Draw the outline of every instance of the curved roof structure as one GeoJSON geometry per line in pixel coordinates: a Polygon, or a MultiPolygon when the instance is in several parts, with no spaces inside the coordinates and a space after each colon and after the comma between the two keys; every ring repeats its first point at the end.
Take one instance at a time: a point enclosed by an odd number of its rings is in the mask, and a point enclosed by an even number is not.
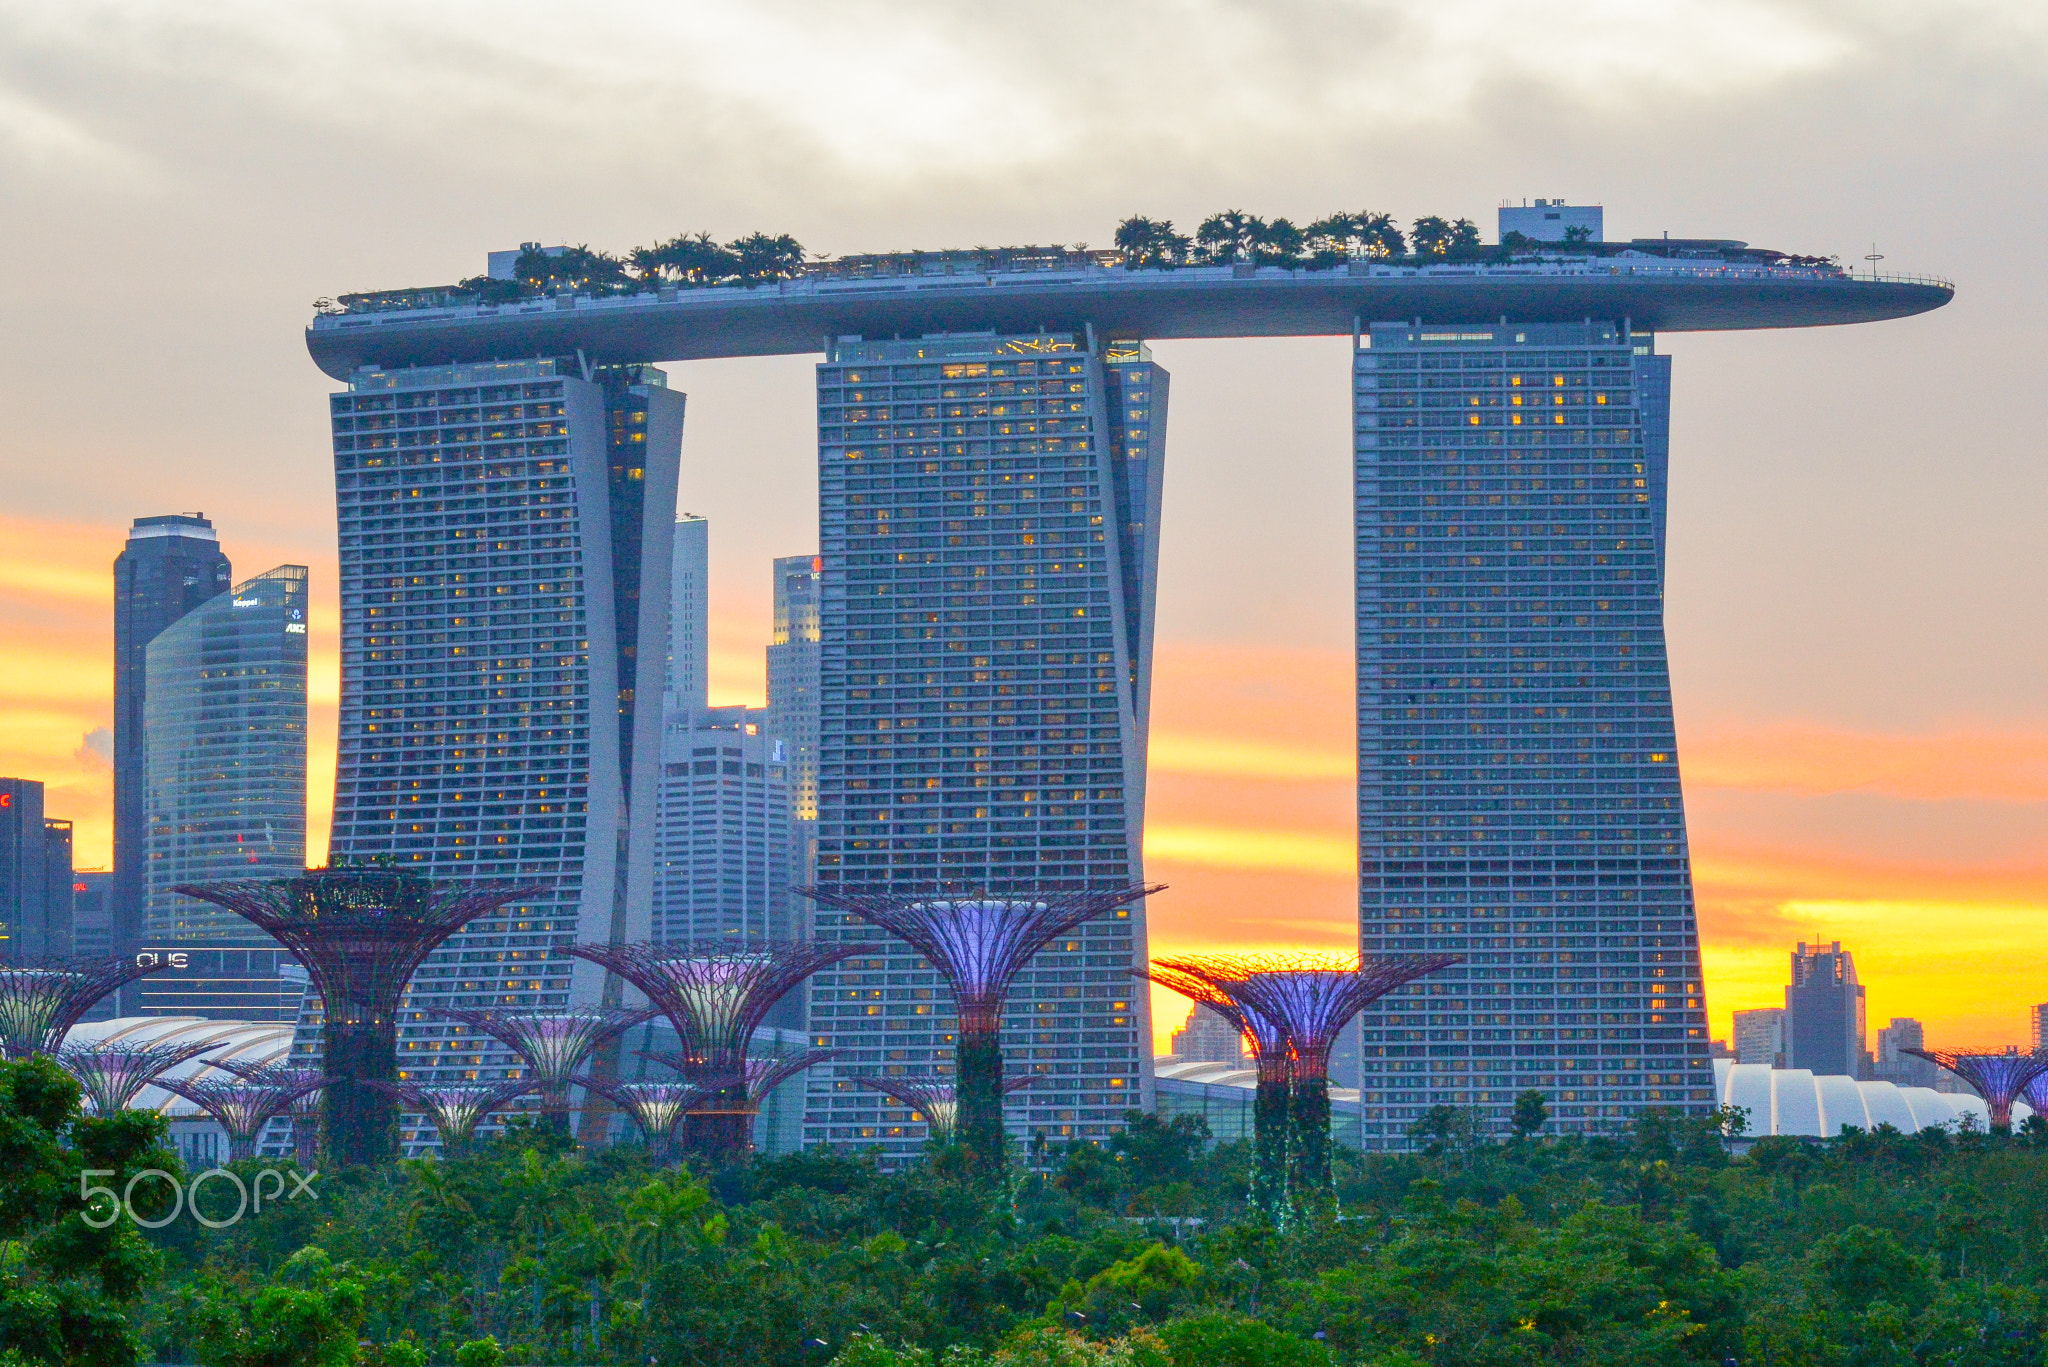
{"type": "MultiPolygon", "coordinates": [[[[1863,1081],[1840,1075],[1817,1075],[1806,1069],[1775,1069],[1766,1065],[1738,1064],[1722,1059],[1713,1061],[1719,1103],[1744,1108],[1749,1115],[1748,1138],[1776,1135],[1836,1138],[1845,1124],[1869,1131],[1884,1123],[1908,1134],[1933,1126],[1953,1126],[1967,1113],[1975,1116],[1979,1129],[1988,1128],[1989,1112],[1983,1100],[1972,1094],[1939,1092],[1924,1087],[1902,1087],[1884,1081],[1863,1081]]],[[[2015,1125],[2031,1112],[2021,1103],[2014,1106],[2015,1125]]]]}
{"type": "MultiPolygon", "coordinates": [[[[200,1057],[172,1067],[164,1075],[175,1079],[198,1078],[211,1073],[228,1078],[226,1071],[211,1066],[211,1060],[226,1059],[252,1064],[282,1064],[288,1060],[295,1028],[288,1024],[257,1024],[182,1016],[164,1017],[126,1017],[78,1024],[67,1035],[68,1042],[100,1044],[117,1042],[130,1045],[207,1043],[216,1047],[200,1057]]],[[[151,1085],[136,1095],[135,1107],[159,1110],[173,1118],[203,1118],[204,1113],[192,1102],[151,1085]]]]}
{"type": "Polygon", "coordinates": [[[649,362],[819,353],[829,337],[1094,330],[1103,340],[1351,335],[1359,324],[1418,318],[1424,325],[1628,319],[1641,332],[1823,326],[1904,317],[1937,308],[1954,296],[1948,281],[1905,277],[1853,277],[1832,269],[1625,255],[1576,261],[1397,266],[1358,261],[1324,270],[1224,265],[1163,270],[1100,266],[1005,272],[980,271],[849,279],[812,276],[751,287],[673,288],[630,295],[549,297],[511,302],[323,313],[307,329],[308,350],[323,371],[340,380],[356,370],[580,354],[592,362],[649,362]]]}

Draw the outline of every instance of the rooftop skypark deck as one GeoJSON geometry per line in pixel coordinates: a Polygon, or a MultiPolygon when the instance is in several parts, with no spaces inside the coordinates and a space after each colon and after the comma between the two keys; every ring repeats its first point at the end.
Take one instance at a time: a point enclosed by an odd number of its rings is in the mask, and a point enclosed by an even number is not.
{"type": "Polygon", "coordinates": [[[568,293],[496,303],[466,301],[456,288],[353,295],[316,317],[306,332],[309,351],[323,372],[341,380],[360,369],[582,353],[588,361],[663,361],[817,353],[831,337],[1094,330],[1099,337],[1159,339],[1350,335],[1375,321],[1419,319],[1423,325],[1626,320],[1640,331],[1667,332],[1825,326],[1912,316],[1947,304],[1954,286],[1939,278],[1860,274],[1722,243],[1697,252],[1657,254],[1655,245],[1579,255],[1535,253],[1504,261],[1396,264],[1361,258],[1321,267],[1236,264],[1143,269],[1114,264],[1116,253],[1063,250],[919,253],[824,262],[793,279],[751,285],[664,286],[637,293],[568,293]]]}

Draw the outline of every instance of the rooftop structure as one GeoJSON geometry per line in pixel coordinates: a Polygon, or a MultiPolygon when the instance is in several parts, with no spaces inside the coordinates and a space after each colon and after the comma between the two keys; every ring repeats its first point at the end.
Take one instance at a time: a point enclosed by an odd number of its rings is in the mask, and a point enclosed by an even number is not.
{"type": "Polygon", "coordinates": [[[1031,260],[993,260],[978,253],[927,253],[877,260],[870,275],[817,274],[771,284],[654,291],[605,298],[569,295],[503,304],[470,303],[321,314],[307,330],[308,347],[320,369],[340,380],[365,367],[397,368],[505,358],[583,354],[594,359],[654,361],[815,353],[834,337],[1082,330],[1151,340],[1269,336],[1353,336],[1361,320],[1416,319],[1426,326],[1510,318],[1531,323],[1630,318],[1643,332],[1709,331],[1860,323],[1917,314],[1949,302],[1953,285],[1934,278],[1849,276],[1836,268],[1655,256],[1649,250],[1571,260],[1407,266],[1356,261],[1324,271],[1244,264],[1152,270],[1111,265],[1109,254],[1053,253],[1031,260]]]}

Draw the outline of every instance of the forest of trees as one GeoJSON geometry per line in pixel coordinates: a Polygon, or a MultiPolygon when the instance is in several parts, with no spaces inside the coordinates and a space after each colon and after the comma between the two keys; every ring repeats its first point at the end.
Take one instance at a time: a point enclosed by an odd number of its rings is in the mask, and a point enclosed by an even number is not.
{"type": "MultiPolygon", "coordinates": [[[[225,1367],[531,1363],[786,1367],[1138,1367],[1635,1365],[2041,1364],[2048,1325],[2048,1134],[1849,1134],[1830,1143],[1768,1138],[1731,1157],[1717,1118],[1648,1113],[1626,1135],[1552,1138],[1533,1108],[1526,1138],[1481,1140],[1451,1112],[1432,1118],[1421,1154],[1339,1159],[1340,1214],[1281,1231],[1247,1217],[1245,1146],[1210,1146],[1200,1122],[1135,1115],[1112,1145],[1056,1147],[1020,1156],[1020,1175],[994,1193],[944,1149],[910,1170],[884,1175],[862,1154],[804,1153],[706,1172],[654,1168],[634,1145],[582,1153],[552,1132],[519,1126],[463,1160],[321,1174],[306,1194],[229,1223],[237,1195],[216,1178],[184,1212],[152,1231],[124,1216],[92,1230],[80,1182],[120,1192],[145,1167],[180,1172],[152,1114],[79,1119],[74,1086],[45,1059],[0,1066],[0,1364],[91,1366],[151,1360],[225,1367]]],[[[168,1187],[152,1178],[132,1188],[134,1213],[155,1222],[170,1211],[168,1187]]]]}

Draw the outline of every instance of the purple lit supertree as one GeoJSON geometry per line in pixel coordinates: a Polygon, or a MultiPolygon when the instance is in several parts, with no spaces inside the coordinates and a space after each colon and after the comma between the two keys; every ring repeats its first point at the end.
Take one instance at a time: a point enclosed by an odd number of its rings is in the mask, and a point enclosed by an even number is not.
{"type": "Polygon", "coordinates": [[[986,1171],[999,1170],[1004,1165],[1002,1017],[1007,994],[1018,973],[1045,945],[1083,923],[1162,890],[1160,886],[1133,885],[1109,891],[998,895],[987,892],[938,891],[908,895],[837,886],[818,886],[796,890],[823,906],[853,915],[895,936],[917,950],[949,984],[957,1010],[955,1081],[958,1108],[956,1134],[986,1171]]]}
{"type": "Polygon", "coordinates": [[[469,1081],[445,1084],[426,1084],[407,1081],[390,1082],[378,1080],[369,1085],[426,1118],[437,1130],[445,1158],[465,1157],[473,1143],[476,1129],[490,1115],[532,1089],[525,1079],[500,1082],[469,1081]]]}
{"type": "Polygon", "coordinates": [[[223,1126],[229,1136],[229,1161],[254,1158],[256,1144],[267,1122],[290,1107],[295,1098],[324,1086],[325,1078],[316,1071],[248,1065],[247,1075],[230,1078],[214,1076],[181,1079],[159,1078],[155,1085],[194,1103],[223,1126]]]}
{"type": "MultiPolygon", "coordinates": [[[[957,1101],[951,1076],[931,1074],[918,1076],[855,1076],[851,1080],[858,1085],[880,1092],[911,1110],[913,1121],[922,1120],[926,1125],[929,1140],[941,1143],[949,1142],[953,1136],[957,1119],[957,1101]]],[[[1006,1096],[1025,1089],[1039,1082],[1043,1075],[1033,1073],[1003,1079],[1002,1090],[1006,1096]]]]}
{"type": "Polygon", "coordinates": [[[0,1052],[10,1059],[57,1052],[71,1028],[101,999],[130,981],[169,967],[167,958],[145,966],[123,959],[84,959],[44,958],[0,963],[0,1052]]]}
{"type": "Polygon", "coordinates": [[[439,1008],[437,1014],[466,1025],[506,1046],[519,1056],[528,1069],[527,1090],[540,1093],[542,1112],[550,1124],[566,1131],[572,1086],[580,1080],[577,1075],[590,1056],[609,1040],[658,1014],[652,1007],[632,1009],[610,1008],[576,1008],[547,1012],[526,1012],[449,1008],[439,1008]]]}
{"type": "Polygon", "coordinates": [[[704,1093],[690,1120],[691,1146],[716,1161],[737,1156],[749,1147],[754,1106],[748,1089],[748,1051],[754,1033],[774,1004],[816,970],[851,956],[877,952],[868,945],[764,941],[738,942],[720,939],[678,944],[587,944],[574,947],[574,954],[603,966],[637,988],[674,1027],[683,1046],[675,1066],[683,1079],[704,1093]]]}
{"type": "Polygon", "coordinates": [[[1328,1207],[1333,1195],[1329,1150],[1329,1052],[1344,1026],[1373,1001],[1422,976],[1461,961],[1458,955],[1333,956],[1313,955],[1205,956],[1156,961],[1149,976],[1179,991],[1197,985],[1209,995],[1189,994],[1232,1017],[1216,997],[1230,1003],[1258,1061],[1261,1105],[1255,1103],[1256,1151],[1253,1204],[1270,1216],[1286,1211],[1298,1215],[1328,1207]]]}
{"type": "Polygon", "coordinates": [[[252,1083],[289,1087],[302,1083],[314,1084],[292,1097],[286,1109],[292,1124],[293,1156],[300,1166],[310,1171],[317,1160],[319,1148],[319,1118],[322,1107],[322,1093],[329,1081],[324,1072],[283,1063],[253,1063],[222,1058],[212,1065],[252,1083]]]}
{"type": "Polygon", "coordinates": [[[2002,1053],[1960,1052],[1908,1048],[1902,1051],[1931,1061],[1962,1078],[1987,1104],[1992,1131],[2009,1132],[2011,1125],[2011,1107],[2032,1082],[2048,1071],[2048,1053],[2020,1053],[2014,1048],[2002,1053]]]}
{"type": "MultiPolygon", "coordinates": [[[[838,1051],[813,1049],[786,1056],[748,1056],[743,1063],[744,1103],[738,1101],[735,1092],[699,1086],[699,1095],[689,1108],[690,1147],[701,1152],[714,1152],[728,1130],[742,1126],[750,1137],[754,1121],[769,1094],[784,1081],[807,1068],[838,1057],[838,1051]]],[[[638,1056],[670,1068],[680,1077],[687,1077],[695,1065],[689,1053],[677,1051],[635,1051],[638,1056]]]]}
{"type": "Polygon", "coordinates": [[[1249,1200],[1254,1210],[1277,1222],[1285,1211],[1290,1070],[1286,1032],[1227,988],[1236,981],[1231,960],[1156,960],[1150,969],[1131,972],[1213,1009],[1238,1031],[1252,1057],[1256,1080],[1253,1109],[1254,1131],[1249,1200]]]}
{"type": "Polygon", "coordinates": [[[703,1095],[699,1087],[683,1082],[642,1082],[624,1083],[611,1079],[584,1077],[576,1081],[608,1099],[634,1121],[648,1141],[650,1161],[657,1166],[666,1166],[672,1161],[675,1133],[684,1120],[691,1105],[703,1095]]]}
{"type": "Polygon", "coordinates": [[[219,1046],[215,1043],[177,1044],[134,1044],[115,1042],[90,1044],[65,1043],[55,1055],[58,1063],[78,1082],[95,1115],[105,1117],[129,1108],[138,1094],[164,1072],[219,1046]]]}
{"type": "Polygon", "coordinates": [[[541,886],[506,882],[437,882],[405,870],[380,865],[341,865],[286,878],[178,886],[175,891],[233,910],[283,944],[305,968],[324,1008],[324,1061],[331,1078],[325,1090],[322,1128],[330,1160],[341,1166],[393,1161],[398,1153],[397,1114],[392,1097],[366,1084],[397,1079],[396,1032],[399,1003],[415,971],[428,954],[474,917],[543,892],[541,886]]]}

